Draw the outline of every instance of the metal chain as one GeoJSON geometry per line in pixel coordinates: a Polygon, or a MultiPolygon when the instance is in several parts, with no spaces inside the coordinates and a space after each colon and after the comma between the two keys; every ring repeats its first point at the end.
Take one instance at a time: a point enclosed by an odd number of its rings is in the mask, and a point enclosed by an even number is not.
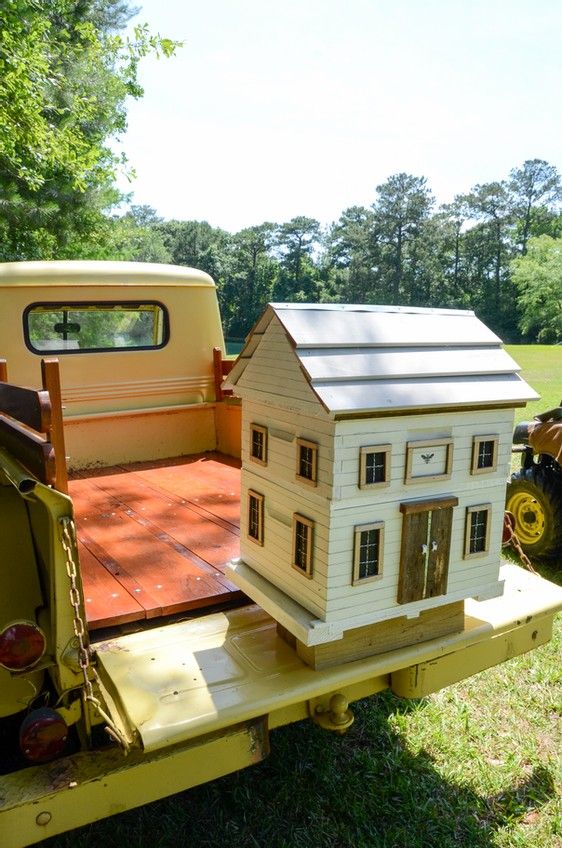
{"type": "Polygon", "coordinates": [[[508,524],[510,536],[507,543],[512,545],[518,555],[521,562],[531,573],[538,576],[538,575],[529,558],[524,552],[521,546],[521,544],[512,526],[508,524]]]}
{"type": "Polygon", "coordinates": [[[87,644],[86,629],[81,612],[81,597],[78,582],[78,573],[74,553],[76,546],[76,532],[73,520],[68,517],[63,517],[58,520],[61,528],[61,541],[65,556],[66,569],[70,585],[69,595],[73,613],[73,628],[78,644],[78,660],[83,679],[83,691],[85,701],[92,704],[106,724],[108,734],[128,752],[130,745],[128,740],[104,710],[101,703],[94,693],[90,674],[95,676],[95,672],[90,663],[90,653],[87,644]]]}

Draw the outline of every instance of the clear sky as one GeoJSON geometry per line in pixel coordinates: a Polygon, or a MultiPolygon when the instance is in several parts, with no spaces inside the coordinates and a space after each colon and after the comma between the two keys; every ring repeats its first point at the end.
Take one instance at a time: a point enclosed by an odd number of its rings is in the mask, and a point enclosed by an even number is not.
{"type": "Polygon", "coordinates": [[[133,183],[122,187],[134,191],[133,203],[152,205],[163,218],[204,220],[233,232],[265,221],[282,222],[303,214],[329,224],[351,205],[369,205],[375,200],[375,187],[400,171],[425,177],[439,202],[446,202],[478,183],[504,179],[527,159],[542,158],[562,171],[562,2],[556,0],[271,0],[137,0],[142,9],[135,21],[148,23],[152,31],[186,42],[174,59],[145,59],[139,79],[146,89],[144,99],[129,104],[129,128],[122,145],[137,175],[133,183]]]}

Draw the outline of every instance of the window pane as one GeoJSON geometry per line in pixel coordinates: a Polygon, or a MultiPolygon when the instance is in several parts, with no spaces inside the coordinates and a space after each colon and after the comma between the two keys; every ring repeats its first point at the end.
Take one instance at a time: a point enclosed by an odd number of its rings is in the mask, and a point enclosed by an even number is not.
{"type": "Polygon", "coordinates": [[[386,452],[372,452],[366,454],[365,461],[365,484],[371,484],[385,482],[386,476],[386,452]]]}
{"type": "Polygon", "coordinates": [[[380,529],[371,529],[360,532],[359,567],[358,578],[362,579],[373,576],[378,575],[379,565],[380,529]]]}
{"type": "Polygon", "coordinates": [[[305,524],[299,521],[296,522],[295,539],[295,565],[304,571],[306,571],[308,567],[308,545],[310,528],[305,524]]]}
{"type": "Polygon", "coordinates": [[[264,459],[264,449],[263,451],[264,443],[264,435],[262,431],[253,428],[252,433],[252,457],[262,460],[264,459]]]}
{"type": "Polygon", "coordinates": [[[154,303],[100,303],[96,304],[38,304],[26,310],[24,317],[25,334],[28,345],[34,352],[52,351],[57,353],[72,352],[84,352],[156,348],[161,347],[167,342],[168,330],[167,314],[161,305],[154,303]]]}
{"type": "Polygon", "coordinates": [[[299,475],[307,479],[311,480],[313,479],[314,459],[314,450],[313,448],[301,445],[300,448],[299,475]]]}
{"type": "Polygon", "coordinates": [[[477,466],[479,469],[484,468],[489,468],[493,467],[494,461],[494,441],[483,441],[479,443],[478,450],[478,455],[477,466]]]}
{"type": "Polygon", "coordinates": [[[469,553],[477,553],[484,552],[486,548],[488,510],[477,510],[471,513],[470,537],[469,548],[469,553]]]}
{"type": "Polygon", "coordinates": [[[252,538],[258,541],[261,541],[262,531],[261,533],[262,518],[262,514],[261,510],[262,506],[262,500],[254,495],[249,494],[248,530],[248,535],[252,538]]]}

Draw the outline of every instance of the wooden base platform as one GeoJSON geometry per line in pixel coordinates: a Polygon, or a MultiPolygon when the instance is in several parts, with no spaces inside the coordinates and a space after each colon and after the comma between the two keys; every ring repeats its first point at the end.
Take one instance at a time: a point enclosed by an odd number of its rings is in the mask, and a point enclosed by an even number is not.
{"type": "Polygon", "coordinates": [[[232,601],[244,597],[239,589],[224,576],[224,567],[231,558],[239,556],[240,464],[238,460],[218,454],[200,455],[74,472],[69,482],[69,492],[74,504],[87,618],[91,630],[173,614],[232,601]]]}
{"type": "Polygon", "coordinates": [[[345,631],[343,638],[322,644],[311,646],[305,645],[278,622],[277,626],[278,634],[296,649],[298,656],[308,665],[317,670],[376,655],[457,632],[461,632],[465,627],[464,601],[458,601],[422,612],[417,619],[408,619],[404,616],[345,631]]]}

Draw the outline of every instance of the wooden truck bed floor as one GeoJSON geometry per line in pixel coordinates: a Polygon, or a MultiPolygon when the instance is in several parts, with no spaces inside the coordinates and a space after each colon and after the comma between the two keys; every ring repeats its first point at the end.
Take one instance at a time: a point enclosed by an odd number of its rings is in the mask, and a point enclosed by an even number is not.
{"type": "Polygon", "coordinates": [[[200,455],[74,472],[68,484],[74,505],[88,626],[97,629],[222,604],[243,595],[224,575],[225,564],[239,553],[240,461],[215,453],[200,455]]]}

